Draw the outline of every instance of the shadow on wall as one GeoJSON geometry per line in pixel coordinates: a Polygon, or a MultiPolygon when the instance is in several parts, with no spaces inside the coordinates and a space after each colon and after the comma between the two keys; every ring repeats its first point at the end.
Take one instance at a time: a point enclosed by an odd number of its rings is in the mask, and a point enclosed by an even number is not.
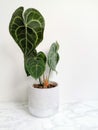
{"type": "Polygon", "coordinates": [[[27,88],[30,83],[31,83],[31,79],[26,76],[24,69],[23,58],[23,56],[20,50],[15,47],[14,49],[12,48],[10,43],[5,43],[0,45],[0,101],[15,101],[13,100],[18,101],[22,101],[27,100],[27,88]]]}

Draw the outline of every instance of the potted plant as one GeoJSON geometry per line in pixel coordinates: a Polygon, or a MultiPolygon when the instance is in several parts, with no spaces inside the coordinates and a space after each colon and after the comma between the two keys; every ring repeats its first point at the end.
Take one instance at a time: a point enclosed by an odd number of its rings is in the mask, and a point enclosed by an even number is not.
{"type": "Polygon", "coordinates": [[[43,39],[44,30],[45,24],[44,18],[41,13],[37,10],[33,8],[31,8],[27,9],[24,13],[24,8],[22,7],[18,7],[20,8],[16,9],[12,16],[11,20],[9,24],[9,31],[11,35],[22,51],[23,52],[24,60],[24,66],[27,76],[31,76],[36,80],[40,82],[37,84],[33,84],[33,86],[29,87],[28,100],[28,107],[31,113],[36,116],[39,117],[46,117],[51,115],[57,112],[59,103],[58,104],[59,99],[58,94],[58,86],[56,82],[52,82],[49,80],[51,71],[56,71],[56,66],[59,60],[59,53],[58,55],[59,44],[56,42],[52,44],[47,55],[43,52],[42,51],[38,52],[37,51],[37,47],[43,39]],[[47,73],[47,66],[49,71],[47,73]]]}

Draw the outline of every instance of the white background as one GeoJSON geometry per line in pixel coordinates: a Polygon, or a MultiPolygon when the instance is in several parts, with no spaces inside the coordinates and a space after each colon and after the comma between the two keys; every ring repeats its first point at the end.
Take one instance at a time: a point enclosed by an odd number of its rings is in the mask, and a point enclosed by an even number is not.
{"type": "Polygon", "coordinates": [[[60,87],[60,94],[61,94],[60,98],[62,102],[68,101],[79,100],[93,100],[98,99],[98,1],[96,0],[0,0],[0,101],[22,101],[27,100],[27,89],[29,84],[33,83],[32,78],[27,78],[23,66],[23,56],[21,51],[12,38],[9,33],[8,27],[9,25],[10,19],[14,10],[20,6],[24,6],[26,9],[30,7],[38,9],[43,15],[45,19],[46,23],[44,37],[44,41],[40,44],[39,49],[41,50],[47,51],[52,43],[57,40],[60,45],[60,61],[57,67],[58,74],[53,74],[52,79],[53,80],[57,81],[60,87]]]}

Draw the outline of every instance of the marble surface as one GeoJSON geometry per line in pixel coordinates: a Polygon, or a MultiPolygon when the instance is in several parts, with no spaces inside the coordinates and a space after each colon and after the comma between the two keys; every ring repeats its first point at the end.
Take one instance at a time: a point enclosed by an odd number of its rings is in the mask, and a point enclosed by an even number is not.
{"type": "Polygon", "coordinates": [[[77,102],[65,103],[61,105],[58,113],[51,117],[47,118],[38,118],[31,116],[29,112],[28,111],[27,104],[25,103],[17,103],[19,102],[13,103],[12,102],[6,103],[0,103],[0,130],[98,130],[98,101],[89,101],[85,102],[77,102]]]}

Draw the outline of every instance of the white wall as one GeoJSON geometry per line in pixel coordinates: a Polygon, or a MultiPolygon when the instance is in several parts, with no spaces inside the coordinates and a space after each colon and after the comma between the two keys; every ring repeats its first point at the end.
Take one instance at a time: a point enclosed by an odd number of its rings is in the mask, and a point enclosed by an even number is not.
{"type": "Polygon", "coordinates": [[[43,41],[39,47],[39,49],[48,50],[51,43],[57,40],[60,44],[60,61],[57,67],[58,75],[53,74],[54,79],[59,83],[61,92],[61,101],[84,100],[91,100],[98,99],[98,1],[96,0],[40,0],[0,0],[0,101],[23,101],[27,99],[27,92],[28,82],[31,83],[32,79],[27,78],[23,66],[23,56],[21,51],[12,38],[9,33],[8,28],[9,23],[12,13],[17,7],[22,6],[26,8],[31,7],[36,8],[42,13],[45,18],[46,24],[45,32],[43,41]]]}

